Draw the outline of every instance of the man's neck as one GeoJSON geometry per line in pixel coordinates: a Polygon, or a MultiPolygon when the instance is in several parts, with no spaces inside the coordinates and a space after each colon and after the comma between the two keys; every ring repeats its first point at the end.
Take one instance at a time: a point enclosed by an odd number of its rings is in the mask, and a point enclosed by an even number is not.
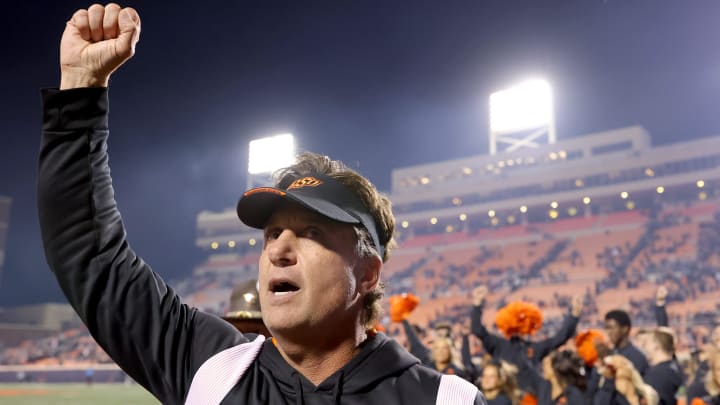
{"type": "Polygon", "coordinates": [[[330,376],[343,367],[360,351],[360,345],[366,338],[365,333],[359,333],[355,336],[331,340],[321,338],[309,344],[277,336],[275,339],[278,350],[287,363],[316,386],[323,382],[330,376]]]}
{"type": "Polygon", "coordinates": [[[668,361],[672,359],[672,355],[662,352],[658,352],[652,356],[648,359],[651,366],[654,366],[663,362],[664,362],[668,361]]]}

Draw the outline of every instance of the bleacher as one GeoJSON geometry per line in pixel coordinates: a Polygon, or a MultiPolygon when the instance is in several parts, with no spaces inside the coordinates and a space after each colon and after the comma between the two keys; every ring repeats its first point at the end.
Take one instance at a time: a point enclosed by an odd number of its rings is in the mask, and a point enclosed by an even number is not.
{"type": "MultiPolygon", "coordinates": [[[[426,261],[413,272],[405,272],[397,263],[392,267],[393,271],[387,275],[392,293],[403,292],[391,286],[399,285],[421,297],[422,304],[410,321],[426,326],[440,317],[449,306],[470,306],[469,292],[476,286],[482,284],[490,286],[489,308],[484,315],[486,324],[493,325],[495,309],[501,304],[519,299],[540,303],[546,318],[560,318],[568,309],[557,306],[558,296],[589,295],[594,302],[596,313],[584,318],[585,326],[602,327],[599,315],[615,308],[622,308],[637,313],[641,324],[652,319],[651,307],[658,285],[664,282],[673,292],[684,287],[686,295],[702,286],[709,291],[694,294],[692,299],[673,299],[668,305],[668,312],[673,319],[681,319],[680,329],[695,327],[687,322],[694,314],[718,310],[720,299],[719,282],[708,271],[691,285],[677,286],[668,275],[676,273],[669,268],[658,274],[648,274],[645,270],[659,263],[670,264],[696,260],[698,256],[698,243],[701,225],[714,221],[713,216],[717,211],[717,202],[701,202],[681,207],[671,206],[660,215],[661,225],[654,231],[652,243],[644,246],[638,242],[646,235],[651,220],[646,212],[631,210],[588,217],[566,219],[540,224],[507,226],[504,230],[482,230],[473,235],[463,232],[460,247],[446,242],[450,237],[441,234],[420,236],[402,241],[395,257],[403,257],[403,248],[426,246],[426,261]],[[526,278],[526,271],[533,262],[543,257],[558,240],[565,240],[569,243],[554,260],[544,266],[540,277],[526,278]],[[627,273],[612,287],[603,287],[637,244],[640,252],[627,264],[627,273]],[[492,233],[494,237],[490,240],[487,236],[492,233]]],[[[717,253],[704,265],[717,267],[717,253]]],[[[415,264],[422,257],[421,253],[414,253],[410,262],[415,264]]]]}
{"type": "MultiPolygon", "coordinates": [[[[637,245],[653,220],[644,212],[636,210],[493,228],[424,235],[402,239],[383,271],[388,295],[408,291],[421,296],[422,302],[409,321],[421,325],[428,325],[439,320],[461,321],[469,311],[470,293],[476,286],[487,285],[490,289],[484,320],[488,326],[493,324],[496,309],[508,302],[523,299],[539,304],[549,325],[555,324],[568,310],[569,297],[582,294],[593,303],[593,311],[583,315],[583,327],[602,327],[600,314],[614,308],[625,308],[642,323],[652,320],[650,310],[658,284],[663,283],[671,290],[667,312],[681,324],[673,326],[688,332],[679,336],[694,336],[685,340],[700,339],[692,333],[707,333],[707,325],[692,321],[699,314],[719,311],[720,283],[717,277],[718,249],[711,249],[702,262],[698,259],[702,229],[716,229],[717,201],[666,207],[660,212],[649,243],[637,245]],[[617,274],[618,267],[635,245],[642,247],[627,267],[627,274],[617,274]],[[560,250],[547,261],[554,247],[560,250]],[[531,269],[540,269],[532,275],[531,269]]],[[[192,277],[178,282],[178,291],[188,304],[217,313],[224,313],[232,287],[249,274],[255,275],[258,255],[256,251],[245,256],[216,256],[202,264],[192,277]],[[241,265],[242,272],[226,271],[234,266],[241,265]],[[223,269],[216,271],[206,271],[212,267],[223,269]]],[[[110,361],[85,331],[74,329],[50,338],[25,340],[20,346],[0,348],[0,358],[5,364],[68,365],[82,366],[89,363],[110,361]]],[[[680,344],[693,345],[689,340],[680,344]]]]}

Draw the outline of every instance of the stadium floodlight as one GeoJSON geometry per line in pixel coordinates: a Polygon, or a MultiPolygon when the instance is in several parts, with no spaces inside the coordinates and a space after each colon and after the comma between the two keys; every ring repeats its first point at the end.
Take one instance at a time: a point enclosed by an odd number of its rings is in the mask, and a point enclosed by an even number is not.
{"type": "Polygon", "coordinates": [[[248,173],[252,175],[267,173],[271,173],[281,168],[289,166],[294,162],[295,156],[295,144],[293,134],[281,134],[275,136],[254,140],[249,143],[249,150],[248,173]]]}
{"type": "Polygon", "coordinates": [[[490,142],[490,151],[491,155],[497,154],[497,143],[509,144],[505,151],[512,151],[522,147],[539,147],[537,139],[546,134],[550,144],[555,143],[555,128],[552,90],[548,82],[543,80],[530,80],[505,90],[499,91],[491,94],[489,100],[490,142]],[[523,138],[517,138],[520,133],[523,138]]]}

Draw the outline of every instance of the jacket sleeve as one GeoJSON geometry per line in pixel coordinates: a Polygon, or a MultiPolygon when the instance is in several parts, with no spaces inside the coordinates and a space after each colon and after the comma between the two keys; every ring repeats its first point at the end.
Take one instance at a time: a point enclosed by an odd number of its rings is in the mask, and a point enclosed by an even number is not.
{"type": "Polygon", "coordinates": [[[410,346],[409,350],[411,354],[419,359],[423,365],[434,368],[434,365],[430,355],[430,351],[426,348],[420,340],[412,326],[407,320],[403,320],[402,323],[405,334],[410,346]]]}
{"type": "Polygon", "coordinates": [[[473,306],[471,317],[471,332],[480,339],[486,351],[493,356],[495,356],[497,351],[502,343],[505,339],[488,331],[482,322],[483,305],[479,306],[473,306]]]}
{"type": "Polygon", "coordinates": [[[468,335],[462,335],[461,357],[462,363],[467,375],[467,379],[471,382],[475,382],[479,376],[478,367],[474,364],[472,360],[472,356],[470,352],[470,344],[468,335]]]}
{"type": "Polygon", "coordinates": [[[669,320],[665,304],[661,306],[655,305],[654,310],[655,308],[655,315],[656,321],[658,326],[662,326],[666,327],[669,326],[669,320]]]}
{"type": "Polygon", "coordinates": [[[235,344],[246,342],[247,338],[219,318],[202,313],[181,303],[178,295],[129,247],[121,217],[115,202],[107,155],[108,121],[108,101],[107,88],[61,90],[43,89],[43,131],[40,150],[37,192],[40,225],[47,262],[68,300],[99,344],[122,369],[164,403],[182,403],[195,371],[210,355],[235,344]]]}
{"type": "Polygon", "coordinates": [[[533,343],[534,348],[533,355],[533,361],[537,363],[554,350],[562,345],[574,335],[579,321],[579,318],[571,314],[566,315],[560,328],[554,335],[546,339],[533,343]]]}

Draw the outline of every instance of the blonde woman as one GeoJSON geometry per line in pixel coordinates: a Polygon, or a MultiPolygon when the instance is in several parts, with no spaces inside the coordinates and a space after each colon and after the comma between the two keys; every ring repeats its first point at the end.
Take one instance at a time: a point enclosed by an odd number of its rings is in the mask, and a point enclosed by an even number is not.
{"type": "Polygon", "coordinates": [[[496,361],[491,361],[483,367],[482,373],[479,382],[480,387],[486,398],[488,405],[514,405],[518,403],[518,390],[514,375],[508,371],[508,366],[496,361]]]}
{"type": "Polygon", "coordinates": [[[704,392],[699,393],[696,397],[692,398],[691,405],[720,405],[720,351],[711,351],[708,359],[709,369],[705,377],[704,384],[704,392]]]}

